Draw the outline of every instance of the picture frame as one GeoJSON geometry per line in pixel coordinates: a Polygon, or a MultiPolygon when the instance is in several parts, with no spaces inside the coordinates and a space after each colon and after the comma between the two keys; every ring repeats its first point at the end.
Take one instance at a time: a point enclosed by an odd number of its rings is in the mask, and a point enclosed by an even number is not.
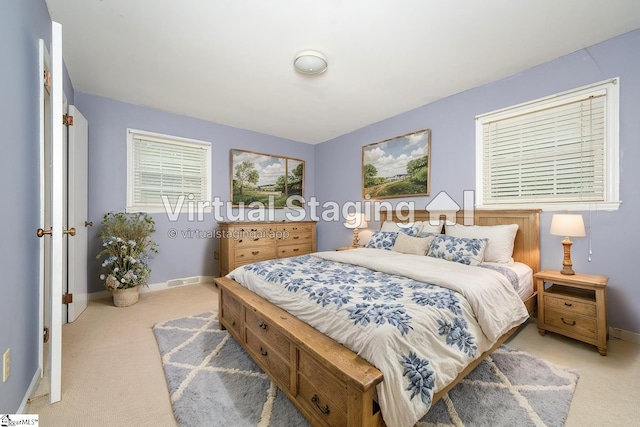
{"type": "Polygon", "coordinates": [[[266,207],[282,208],[287,207],[302,207],[302,200],[304,196],[304,188],[305,160],[295,158],[237,149],[230,149],[231,163],[231,200],[234,207],[242,206],[251,208],[266,207]],[[292,199],[287,206],[287,199],[291,196],[300,196],[292,199]]]}
{"type": "Polygon", "coordinates": [[[422,196],[429,196],[430,190],[430,167],[431,129],[423,129],[414,132],[366,145],[362,147],[362,197],[375,199],[422,196]]]}

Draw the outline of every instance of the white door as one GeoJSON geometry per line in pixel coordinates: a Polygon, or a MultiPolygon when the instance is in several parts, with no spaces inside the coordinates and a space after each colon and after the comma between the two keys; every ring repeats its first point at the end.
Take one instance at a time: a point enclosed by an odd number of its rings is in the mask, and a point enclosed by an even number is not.
{"type": "MultiPolygon", "coordinates": [[[[40,86],[40,209],[40,224],[43,228],[42,231],[51,229],[51,215],[50,211],[51,203],[51,173],[50,169],[51,161],[50,155],[51,151],[50,71],[50,56],[42,38],[39,43],[40,56],[39,73],[43,80],[40,86]]],[[[49,238],[41,238],[39,252],[39,269],[40,273],[39,282],[39,329],[43,334],[43,339],[39,341],[39,353],[38,358],[40,375],[49,378],[48,369],[48,344],[45,344],[44,334],[45,328],[49,329],[49,294],[51,279],[50,265],[51,243],[49,238]]]]}
{"type": "MultiPolygon", "coordinates": [[[[73,282],[70,293],[77,290],[79,302],[86,307],[86,270],[87,236],[85,225],[87,198],[87,121],[78,113],[78,132],[69,132],[63,124],[63,115],[67,110],[63,87],[63,76],[61,30],[60,24],[53,22],[52,27],[51,56],[47,52],[44,42],[40,40],[40,74],[45,75],[50,71],[50,80],[42,86],[40,94],[41,110],[41,135],[40,218],[44,228],[38,232],[42,239],[40,261],[41,280],[40,293],[40,330],[49,329],[49,344],[40,343],[39,354],[41,374],[45,377],[42,392],[48,389],[51,404],[61,400],[62,356],[62,324],[67,321],[68,314],[62,300],[63,293],[68,291],[68,283],[73,282]],[[72,238],[78,229],[80,237],[77,245],[72,238]],[[69,209],[77,204],[85,210],[69,209]],[[74,186],[68,182],[70,178],[79,184],[74,186]]],[[[83,309],[76,304],[72,309],[72,321],[79,316],[83,309]]],[[[71,106],[71,113],[78,112],[71,106]]]]}
{"type": "Polygon", "coordinates": [[[75,237],[68,239],[68,266],[67,275],[68,279],[67,292],[72,295],[72,302],[67,305],[67,319],[69,323],[75,321],[85,309],[87,305],[87,252],[88,238],[87,227],[91,225],[88,221],[87,203],[88,193],[88,123],[86,119],[74,106],[70,106],[68,114],[73,117],[73,125],[68,127],[68,221],[67,225],[69,230],[75,230],[75,237]]]}
{"type": "Polygon", "coordinates": [[[62,119],[63,115],[63,70],[62,47],[62,28],[60,24],[52,21],[51,64],[51,230],[51,257],[49,298],[50,302],[49,318],[50,332],[49,353],[50,370],[50,403],[61,401],[62,345],[62,324],[63,306],[62,302],[64,275],[67,259],[63,241],[66,237],[64,226],[65,208],[65,193],[64,183],[66,174],[65,167],[65,143],[62,119]]]}

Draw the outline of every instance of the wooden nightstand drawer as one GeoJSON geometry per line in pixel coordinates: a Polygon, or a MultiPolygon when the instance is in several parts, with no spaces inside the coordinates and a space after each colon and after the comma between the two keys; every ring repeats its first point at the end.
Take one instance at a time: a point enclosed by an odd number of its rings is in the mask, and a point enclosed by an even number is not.
{"type": "Polygon", "coordinates": [[[584,337],[592,339],[597,339],[597,323],[595,318],[582,316],[564,311],[558,311],[546,308],[545,313],[545,324],[554,327],[571,332],[584,337]]]}
{"type": "Polygon", "coordinates": [[[596,315],[596,308],[595,304],[590,304],[553,296],[545,295],[544,300],[545,307],[548,309],[555,309],[570,313],[579,314],[586,316],[595,317],[596,315]]]}

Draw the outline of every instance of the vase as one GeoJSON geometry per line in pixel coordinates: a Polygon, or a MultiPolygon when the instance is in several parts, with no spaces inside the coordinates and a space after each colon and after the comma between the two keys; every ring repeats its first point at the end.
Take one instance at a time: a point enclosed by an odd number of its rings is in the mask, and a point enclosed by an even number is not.
{"type": "Polygon", "coordinates": [[[139,299],[139,286],[129,288],[112,290],[113,302],[116,307],[126,307],[131,306],[137,303],[139,299]]]}

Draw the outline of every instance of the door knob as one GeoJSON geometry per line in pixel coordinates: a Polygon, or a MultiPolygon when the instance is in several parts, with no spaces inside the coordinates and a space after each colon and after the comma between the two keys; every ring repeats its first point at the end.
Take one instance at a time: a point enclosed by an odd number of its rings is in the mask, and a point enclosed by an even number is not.
{"type": "Polygon", "coordinates": [[[73,236],[77,235],[76,234],[76,229],[72,227],[73,228],[71,228],[67,230],[63,230],[63,234],[67,234],[73,236]]]}
{"type": "Polygon", "coordinates": [[[44,237],[46,235],[52,236],[52,229],[46,230],[47,231],[43,230],[45,229],[39,228],[37,230],[37,236],[40,238],[44,237]]]}

